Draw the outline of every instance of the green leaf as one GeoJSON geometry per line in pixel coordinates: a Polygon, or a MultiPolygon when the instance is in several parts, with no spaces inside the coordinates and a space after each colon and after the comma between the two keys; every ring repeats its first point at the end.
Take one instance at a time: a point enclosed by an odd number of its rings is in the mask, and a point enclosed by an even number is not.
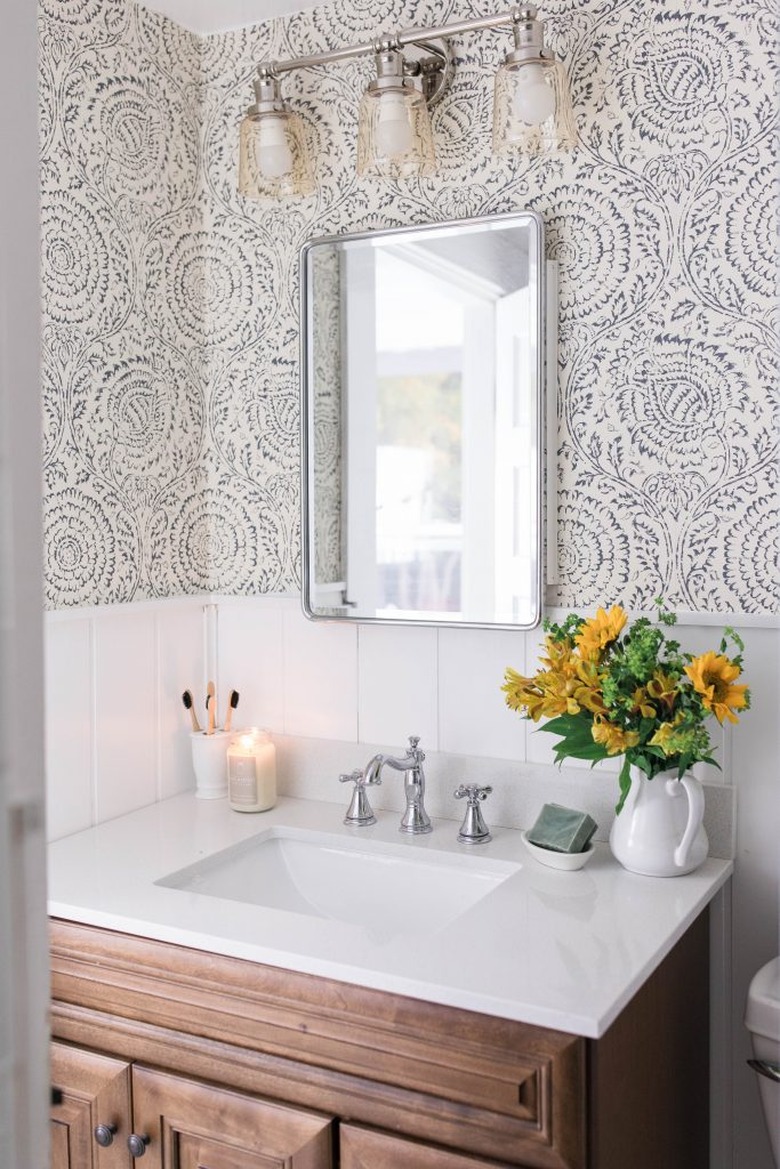
{"type": "Polygon", "coordinates": [[[618,803],[616,806],[616,814],[620,814],[631,786],[630,762],[627,756],[624,759],[619,776],[619,781],[620,795],[618,803]]]}
{"type": "Polygon", "coordinates": [[[744,641],[734,628],[730,626],[726,626],[724,629],[724,645],[726,639],[731,639],[737,647],[740,653],[744,653],[745,649],[744,641]]]}
{"type": "Polygon", "coordinates": [[[580,730],[584,733],[590,733],[590,717],[583,718],[581,714],[576,715],[564,714],[548,720],[537,729],[561,735],[575,733],[580,730]]]}
{"type": "Polygon", "coordinates": [[[567,740],[557,744],[555,748],[556,762],[560,765],[567,758],[575,758],[597,762],[608,757],[608,753],[602,745],[593,742],[585,745],[579,745],[567,740]]]}

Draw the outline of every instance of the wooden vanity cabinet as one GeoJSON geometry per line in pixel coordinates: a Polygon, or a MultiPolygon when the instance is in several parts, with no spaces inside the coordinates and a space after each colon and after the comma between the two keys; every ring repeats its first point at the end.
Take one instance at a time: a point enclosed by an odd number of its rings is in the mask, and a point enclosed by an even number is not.
{"type": "Polygon", "coordinates": [[[122,1153],[88,1146],[94,1125],[119,1112],[122,1090],[130,1094],[129,1130],[151,1138],[141,1164],[159,1169],[331,1169],[625,1169],[708,1169],[708,932],[706,911],[677,944],[603,1037],[596,1040],[64,921],[52,921],[54,1084],[66,1090],[63,1104],[54,1108],[54,1169],[113,1169],[127,1165],[126,1138],[112,1145],[122,1153]]]}

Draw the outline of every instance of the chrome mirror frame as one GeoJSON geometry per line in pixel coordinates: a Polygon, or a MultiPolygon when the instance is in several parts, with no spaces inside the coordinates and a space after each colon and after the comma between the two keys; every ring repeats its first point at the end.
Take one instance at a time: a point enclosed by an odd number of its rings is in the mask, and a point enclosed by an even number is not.
{"type": "MultiPolygon", "coordinates": [[[[536,212],[522,211],[375,231],[319,237],[305,243],[300,252],[300,299],[301,441],[302,463],[301,488],[302,546],[301,592],[303,612],[312,620],[356,621],[366,624],[517,630],[533,629],[540,624],[544,602],[545,566],[545,532],[548,545],[555,528],[555,518],[550,513],[550,500],[545,501],[545,438],[550,429],[550,403],[546,404],[548,379],[554,372],[555,361],[550,352],[556,333],[554,322],[548,322],[550,307],[555,305],[551,276],[552,265],[544,263],[544,222],[536,212]],[[315,604],[315,558],[314,506],[315,490],[314,343],[312,325],[314,302],[311,272],[313,258],[318,247],[411,239],[431,231],[506,227],[515,223],[531,228],[536,262],[535,312],[538,323],[538,342],[531,375],[536,389],[532,452],[535,463],[532,480],[536,506],[533,510],[533,610],[527,620],[471,620],[407,615],[401,610],[397,616],[362,615],[354,612],[348,596],[342,595],[338,604],[330,608],[315,604]]],[[[553,388],[552,417],[554,423],[555,399],[553,388]]],[[[546,494],[551,494],[549,481],[546,494]]]]}

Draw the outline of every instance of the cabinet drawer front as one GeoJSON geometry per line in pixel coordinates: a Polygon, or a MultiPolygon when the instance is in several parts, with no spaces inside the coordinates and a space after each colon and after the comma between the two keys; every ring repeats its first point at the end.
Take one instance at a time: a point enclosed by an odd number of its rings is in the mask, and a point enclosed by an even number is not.
{"type": "Polygon", "coordinates": [[[494,1161],[476,1160],[471,1157],[351,1125],[340,1125],[340,1169],[509,1169],[506,1165],[494,1161]]]}
{"type": "Polygon", "coordinates": [[[137,1134],[149,1139],[144,1161],[148,1169],[330,1169],[332,1162],[332,1119],[147,1068],[133,1067],[132,1074],[134,1127],[137,1134]]]}

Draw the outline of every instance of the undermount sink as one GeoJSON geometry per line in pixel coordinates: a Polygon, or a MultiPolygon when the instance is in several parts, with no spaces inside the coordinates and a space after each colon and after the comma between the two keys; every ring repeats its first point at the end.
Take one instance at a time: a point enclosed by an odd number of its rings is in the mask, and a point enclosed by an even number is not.
{"type": "Polygon", "coordinates": [[[154,884],[182,891],[358,925],[375,937],[434,932],[458,918],[520,868],[517,864],[468,854],[457,854],[380,841],[349,839],[333,834],[276,826],[158,880],[154,884]]]}

